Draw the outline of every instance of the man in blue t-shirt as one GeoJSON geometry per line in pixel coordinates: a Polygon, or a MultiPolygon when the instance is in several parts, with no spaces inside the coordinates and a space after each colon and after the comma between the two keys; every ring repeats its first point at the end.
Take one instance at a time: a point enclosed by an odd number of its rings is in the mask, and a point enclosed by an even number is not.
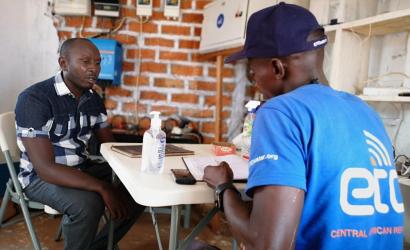
{"type": "Polygon", "coordinates": [[[247,57],[252,79],[268,101],[257,112],[253,130],[249,165],[250,169],[246,192],[253,199],[251,211],[241,199],[232,183],[232,172],[227,163],[206,167],[204,179],[215,191],[217,205],[224,211],[234,235],[250,249],[403,249],[403,205],[395,170],[391,143],[379,117],[368,105],[353,95],[334,90],[327,85],[322,66],[327,39],[323,29],[309,11],[295,5],[281,3],[255,13],[249,20],[245,45],[243,50],[227,58],[227,63],[247,57]]]}

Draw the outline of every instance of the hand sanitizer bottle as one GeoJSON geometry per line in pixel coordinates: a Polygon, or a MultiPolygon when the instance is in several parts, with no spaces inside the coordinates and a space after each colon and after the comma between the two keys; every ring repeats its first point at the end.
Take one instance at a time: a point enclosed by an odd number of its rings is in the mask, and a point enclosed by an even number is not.
{"type": "Polygon", "coordinates": [[[141,171],[146,173],[155,174],[162,174],[164,167],[164,163],[166,140],[166,135],[161,129],[161,120],[159,116],[161,112],[154,111],[149,114],[152,115],[150,129],[145,132],[143,137],[142,158],[142,166],[141,171]]]}
{"type": "Polygon", "coordinates": [[[260,105],[259,101],[250,100],[245,106],[248,110],[248,112],[245,118],[243,128],[242,137],[241,154],[243,158],[249,159],[249,155],[251,143],[251,139],[253,123],[255,119],[256,115],[256,108],[260,105]]]}

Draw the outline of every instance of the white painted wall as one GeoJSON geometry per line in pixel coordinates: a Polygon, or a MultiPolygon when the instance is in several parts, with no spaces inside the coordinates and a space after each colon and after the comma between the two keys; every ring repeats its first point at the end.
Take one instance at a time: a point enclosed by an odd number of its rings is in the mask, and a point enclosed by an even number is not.
{"type": "MultiPolygon", "coordinates": [[[[44,15],[47,8],[47,0],[26,0],[10,1],[0,0],[0,7],[2,11],[0,17],[0,89],[0,113],[8,111],[13,111],[16,103],[16,98],[21,91],[32,84],[47,78],[54,74],[58,69],[57,54],[59,42],[56,30],[53,25],[51,18],[44,15]]],[[[3,155],[0,153],[0,164],[4,162],[3,155]]]]}
{"type": "Polygon", "coordinates": [[[21,91],[32,84],[45,79],[49,77],[58,70],[57,55],[59,42],[56,30],[53,25],[52,19],[44,14],[47,8],[47,0],[41,0],[7,1],[2,0],[0,3],[0,8],[3,12],[0,16],[0,49],[1,53],[0,60],[0,113],[7,111],[14,110],[16,98],[21,91]]]}

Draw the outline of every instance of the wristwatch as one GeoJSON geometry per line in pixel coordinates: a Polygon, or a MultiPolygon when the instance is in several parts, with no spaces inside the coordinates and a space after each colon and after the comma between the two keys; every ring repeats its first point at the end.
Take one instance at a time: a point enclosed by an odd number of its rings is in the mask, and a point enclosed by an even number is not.
{"type": "Polygon", "coordinates": [[[241,194],[240,193],[232,183],[225,183],[218,185],[215,190],[215,205],[220,211],[224,212],[223,201],[223,196],[224,192],[228,189],[231,189],[235,191],[241,198],[241,194]]]}

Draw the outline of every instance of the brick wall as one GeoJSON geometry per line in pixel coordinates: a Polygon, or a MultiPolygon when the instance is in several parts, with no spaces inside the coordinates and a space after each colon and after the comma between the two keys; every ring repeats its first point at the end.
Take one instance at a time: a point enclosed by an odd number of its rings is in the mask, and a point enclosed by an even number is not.
{"type": "MultiPolygon", "coordinates": [[[[124,53],[122,84],[118,87],[108,87],[106,94],[106,106],[110,116],[118,114],[129,116],[128,122],[137,114],[139,118],[145,116],[151,111],[156,110],[161,111],[165,117],[175,114],[184,116],[195,121],[206,142],[214,141],[215,104],[216,70],[214,61],[200,61],[198,52],[203,14],[203,7],[211,0],[181,0],[181,14],[178,20],[167,20],[163,15],[163,0],[153,0],[154,9],[152,19],[148,22],[143,24],[127,19],[122,27],[111,37],[117,40],[123,45],[124,53]]],[[[103,32],[107,32],[117,26],[121,18],[116,19],[97,17],[73,17],[67,16],[55,22],[60,40],[75,37],[88,37],[103,32]]],[[[222,129],[224,139],[227,132],[232,100],[231,94],[235,86],[234,81],[235,72],[232,65],[225,65],[223,73],[224,77],[223,96],[223,122],[222,129]]],[[[125,16],[135,18],[136,8],[136,0],[121,0],[121,17],[125,16]]]]}

